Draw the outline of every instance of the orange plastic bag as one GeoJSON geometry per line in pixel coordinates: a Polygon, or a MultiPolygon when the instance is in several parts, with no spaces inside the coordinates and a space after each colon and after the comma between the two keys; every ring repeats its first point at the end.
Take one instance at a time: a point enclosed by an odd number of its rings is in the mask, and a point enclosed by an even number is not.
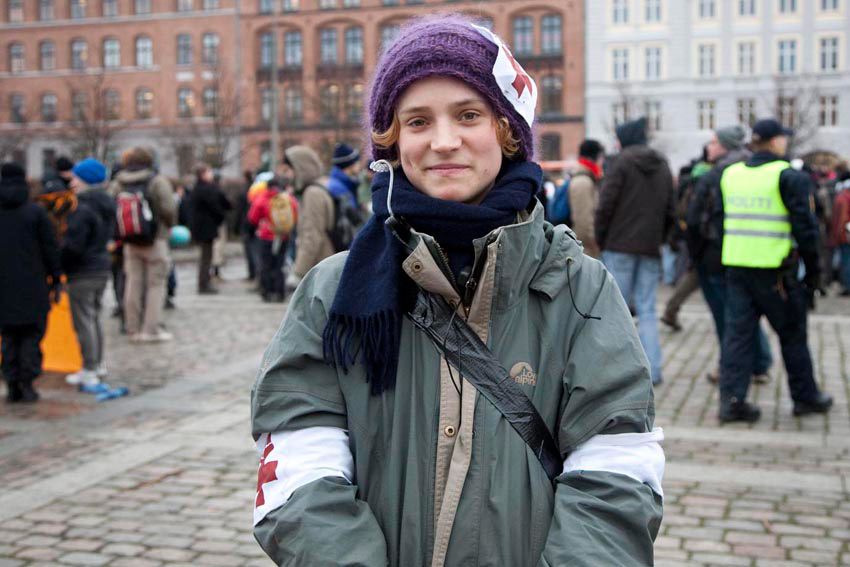
{"type": "Polygon", "coordinates": [[[43,372],[71,373],[79,371],[82,367],[82,357],[77,337],[72,322],[68,293],[62,292],[59,303],[53,305],[48,315],[46,334],[41,344],[43,355],[43,372]]]}

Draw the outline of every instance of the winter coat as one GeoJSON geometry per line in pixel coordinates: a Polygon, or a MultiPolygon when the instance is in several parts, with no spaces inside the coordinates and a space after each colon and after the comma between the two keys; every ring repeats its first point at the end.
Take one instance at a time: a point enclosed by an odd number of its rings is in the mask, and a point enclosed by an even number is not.
{"type": "Polygon", "coordinates": [[[58,247],[53,227],[46,211],[40,206],[29,200],[29,188],[25,179],[0,179],[0,260],[0,327],[7,325],[22,325],[43,323],[50,308],[48,276],[54,282],[58,282],[62,272],[58,247]]]}
{"type": "Polygon", "coordinates": [[[296,254],[293,272],[300,279],[314,266],[324,259],[334,254],[335,250],[328,232],[333,228],[335,210],[333,199],[326,188],[328,180],[322,177],[322,165],[315,153],[298,146],[287,148],[285,154],[294,171],[294,185],[300,212],[296,228],[297,239],[296,244],[296,254]]]}
{"type": "Polygon", "coordinates": [[[177,218],[177,200],[170,181],[165,177],[148,168],[143,169],[129,169],[121,170],[109,186],[108,192],[114,198],[118,195],[122,186],[139,183],[144,180],[148,180],[147,193],[157,226],[156,239],[168,240],[170,233],[170,228],[176,224],[177,218]]]}
{"type": "Polygon", "coordinates": [[[599,258],[600,253],[595,234],[595,216],[599,200],[599,192],[598,181],[591,170],[584,165],[580,164],[570,174],[569,188],[568,192],[572,221],[572,228],[578,238],[583,244],[585,253],[595,258],[599,258]]]}
{"type": "MultiPolygon", "coordinates": [[[[247,218],[252,225],[257,226],[256,235],[259,239],[267,241],[273,241],[276,237],[271,220],[270,212],[271,210],[271,200],[280,192],[274,189],[265,189],[256,195],[252,202],[247,218]]],[[[290,196],[291,204],[296,220],[298,217],[298,204],[296,199],[290,196]]],[[[281,239],[285,241],[289,241],[290,235],[281,235],[281,239]]]]}
{"type": "MultiPolygon", "coordinates": [[[[566,226],[554,227],[543,221],[543,206],[537,203],[532,213],[521,213],[516,224],[502,227],[473,243],[484,269],[467,320],[533,402],[566,458],[564,473],[552,484],[534,453],[490,402],[456,371],[451,374],[431,340],[406,317],[402,322],[396,387],[380,396],[372,395],[361,364],[345,373],[324,363],[322,335],[348,253],[340,253],[324,261],[306,275],[292,297],[283,324],[268,348],[252,393],[252,431],[263,457],[255,511],[255,536],[276,564],[298,566],[424,567],[652,565],[652,543],[661,521],[662,497],[636,474],[619,474],[609,465],[583,460],[588,448],[595,445],[603,456],[612,456],[618,444],[642,443],[653,435],[654,407],[648,365],[627,308],[614,281],[599,262],[587,256],[566,226]],[[305,460],[319,470],[292,483],[284,473],[305,460]],[[571,293],[578,308],[602,320],[586,320],[573,308],[571,293]],[[322,455],[336,451],[341,460],[333,463],[322,455]],[[335,445],[321,437],[336,435],[335,445]]],[[[458,303],[459,297],[429,251],[432,237],[414,232],[415,249],[401,265],[408,276],[425,289],[458,303]]],[[[658,446],[653,457],[642,462],[664,463],[658,446]]]]}
{"type": "Polygon", "coordinates": [[[830,242],[833,247],[837,246],[850,244],[850,239],[848,239],[848,233],[847,224],[850,223],[850,187],[839,191],[836,196],[833,206],[832,215],[832,221],[830,229],[830,242]]]}
{"type": "Polygon", "coordinates": [[[348,176],[344,171],[337,167],[333,167],[330,172],[328,180],[328,190],[332,196],[336,197],[345,196],[349,198],[352,208],[358,209],[357,199],[357,195],[359,180],[348,176]]]}
{"type": "Polygon", "coordinates": [[[105,184],[101,183],[90,187],[78,194],[78,207],[68,216],[68,227],[61,243],[61,256],[63,269],[70,279],[97,274],[108,274],[112,268],[107,245],[113,235],[116,216],[116,209],[114,201],[105,191],[105,184]]]}
{"type": "Polygon", "coordinates": [[[218,238],[219,228],[225,219],[227,213],[232,207],[224,194],[216,184],[198,181],[191,193],[189,205],[190,211],[189,219],[192,238],[197,242],[210,242],[218,238]]]}
{"type": "Polygon", "coordinates": [[[667,161],[661,154],[645,146],[636,145],[624,148],[606,174],[602,184],[595,228],[597,242],[601,249],[656,257],[660,255],[660,248],[674,222],[675,195],[672,177],[667,161]]]}

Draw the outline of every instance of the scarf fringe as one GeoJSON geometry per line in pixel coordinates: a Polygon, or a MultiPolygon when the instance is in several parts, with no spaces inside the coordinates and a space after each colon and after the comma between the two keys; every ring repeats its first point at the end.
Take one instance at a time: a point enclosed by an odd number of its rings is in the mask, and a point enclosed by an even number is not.
{"type": "Polygon", "coordinates": [[[354,316],[335,313],[331,313],[323,332],[323,355],[325,362],[334,368],[340,368],[346,375],[350,367],[360,362],[364,364],[366,371],[366,380],[370,383],[372,395],[377,395],[395,387],[400,331],[400,315],[390,310],[384,310],[365,316],[354,316]]]}

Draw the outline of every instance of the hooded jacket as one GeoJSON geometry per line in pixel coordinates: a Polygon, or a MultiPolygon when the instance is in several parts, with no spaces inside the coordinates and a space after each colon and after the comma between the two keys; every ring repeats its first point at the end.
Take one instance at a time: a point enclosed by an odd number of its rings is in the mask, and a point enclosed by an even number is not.
{"type": "Polygon", "coordinates": [[[285,155],[294,172],[294,185],[296,197],[299,202],[299,215],[296,227],[296,254],[293,272],[297,278],[301,278],[313,267],[324,259],[334,254],[335,250],[329,234],[334,222],[334,201],[327,189],[328,179],[322,176],[323,167],[318,155],[312,150],[304,146],[292,146],[285,151],[285,155]]]}
{"type": "Polygon", "coordinates": [[[659,249],[675,219],[675,194],[671,172],[665,158],[654,150],[642,145],[628,145],[617,157],[602,182],[599,205],[596,215],[595,233],[599,247],[604,250],[657,257],[661,254],[659,249]]]}
{"type": "Polygon", "coordinates": [[[328,190],[332,196],[337,197],[345,196],[350,200],[351,208],[358,209],[357,198],[357,192],[359,183],[358,179],[350,177],[341,169],[335,166],[330,171],[328,182],[328,190]]]}
{"type": "Polygon", "coordinates": [[[106,275],[111,271],[111,261],[107,248],[107,244],[114,234],[115,214],[115,202],[105,191],[105,184],[102,183],[88,188],[78,194],[78,207],[68,216],[68,226],[61,243],[61,256],[63,268],[69,279],[95,274],[106,275]]]}
{"type": "Polygon", "coordinates": [[[0,181],[0,258],[0,326],[11,325],[42,324],[50,308],[48,276],[54,282],[58,282],[62,272],[54,230],[45,209],[29,200],[29,188],[24,178],[5,178],[0,181]]]}
{"type": "MultiPolygon", "coordinates": [[[[568,227],[545,224],[539,202],[531,213],[520,213],[517,223],[499,228],[473,243],[478,259],[485,264],[468,313],[458,310],[533,402],[558,443],[565,469],[553,485],[533,453],[496,408],[456,371],[450,372],[431,340],[405,317],[401,327],[398,372],[395,389],[373,396],[362,366],[356,365],[346,374],[323,361],[322,334],[348,253],[337,254],[310,270],[293,295],[283,324],[266,351],[252,394],[252,429],[262,459],[255,510],[255,536],[277,565],[336,567],[553,566],[652,565],[652,543],[661,521],[660,469],[664,467],[658,431],[653,432],[654,408],[648,365],[627,308],[614,281],[599,262],[585,255],[568,227]],[[640,467],[616,466],[622,449],[637,451],[640,467]],[[573,308],[573,298],[579,309],[601,319],[585,319],[573,308]]],[[[420,286],[457,304],[459,297],[430,252],[432,237],[413,231],[414,250],[401,264],[406,274],[420,286]]]]}
{"type": "Polygon", "coordinates": [[[199,180],[187,198],[189,199],[189,216],[192,238],[198,242],[210,242],[216,239],[219,233],[219,228],[232,206],[216,183],[209,183],[199,180]]]}
{"type": "Polygon", "coordinates": [[[153,169],[145,168],[143,169],[126,169],[119,172],[109,187],[108,192],[114,198],[118,195],[122,186],[135,184],[144,181],[148,182],[147,189],[149,201],[158,225],[156,239],[168,240],[170,233],[170,228],[176,224],[177,218],[177,200],[170,182],[166,177],[156,173],[153,169]]]}
{"type": "Polygon", "coordinates": [[[599,258],[600,253],[595,234],[595,216],[599,200],[599,194],[598,179],[590,168],[580,163],[571,173],[569,184],[569,198],[572,221],[572,228],[584,247],[585,253],[595,258],[599,258]]]}

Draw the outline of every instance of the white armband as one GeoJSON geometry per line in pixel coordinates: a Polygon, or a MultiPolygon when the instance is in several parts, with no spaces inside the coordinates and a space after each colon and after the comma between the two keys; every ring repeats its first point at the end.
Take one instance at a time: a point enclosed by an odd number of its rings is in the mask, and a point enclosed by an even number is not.
{"type": "Polygon", "coordinates": [[[347,431],[336,427],[311,427],[295,431],[285,431],[262,434],[256,443],[261,459],[258,474],[258,481],[253,518],[253,525],[257,524],[270,512],[284,505],[295,490],[315,480],[325,477],[343,478],[353,484],[353,458],[350,451],[347,431]]]}
{"type": "Polygon", "coordinates": [[[664,439],[662,428],[654,428],[652,432],[644,433],[629,433],[609,435],[602,434],[596,435],[576,448],[564,462],[564,473],[575,471],[588,471],[609,472],[625,475],[647,485],[655,492],[663,497],[662,482],[665,464],[664,452],[659,443],[664,439]]]}

